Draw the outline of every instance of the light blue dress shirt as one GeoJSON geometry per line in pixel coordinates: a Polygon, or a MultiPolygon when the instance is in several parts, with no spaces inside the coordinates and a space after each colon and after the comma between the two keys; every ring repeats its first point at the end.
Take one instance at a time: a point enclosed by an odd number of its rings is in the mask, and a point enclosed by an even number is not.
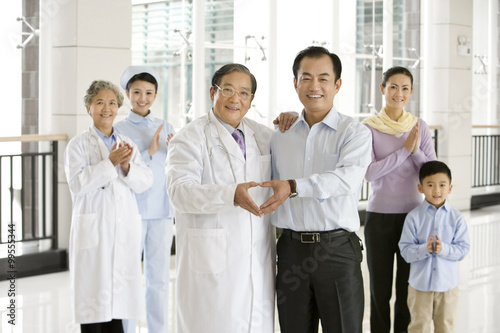
{"type": "Polygon", "coordinates": [[[310,128],[304,118],[304,110],[288,132],[275,131],[271,142],[272,158],[272,178],[281,180],[296,179],[298,197],[287,199],[276,211],[271,218],[272,224],[280,228],[291,229],[297,231],[326,231],[342,228],[353,232],[359,229],[360,223],[357,205],[359,200],[361,186],[367,167],[371,161],[371,133],[365,126],[349,117],[339,113],[333,107],[324,119],[310,128]]]}
{"type": "Polygon", "coordinates": [[[128,117],[116,123],[114,127],[119,134],[122,134],[132,139],[139,149],[144,162],[153,171],[154,179],[152,187],[148,190],[142,193],[136,195],[137,200],[140,213],[143,219],[160,219],[173,217],[173,212],[166,188],[165,162],[167,154],[167,146],[166,142],[169,134],[174,132],[173,126],[167,122],[156,118],[150,113],[145,117],[140,116],[130,111],[128,117]],[[156,153],[150,156],[147,150],[150,147],[152,139],[156,131],[162,123],[163,127],[160,133],[159,148],[156,153]]]}
{"type": "Polygon", "coordinates": [[[425,200],[407,215],[399,244],[401,254],[406,261],[411,264],[409,283],[414,289],[425,292],[443,292],[448,291],[456,287],[459,281],[459,263],[469,251],[470,245],[466,222],[461,213],[449,205],[448,201],[438,209],[425,200]],[[442,251],[438,254],[430,254],[427,249],[427,241],[431,235],[438,235],[442,243],[442,251]]]}
{"type": "Polygon", "coordinates": [[[113,129],[113,132],[110,137],[107,136],[100,131],[93,125],[94,128],[97,134],[101,139],[104,143],[105,145],[108,149],[108,151],[112,151],[111,150],[116,141],[116,133],[113,129]]]}

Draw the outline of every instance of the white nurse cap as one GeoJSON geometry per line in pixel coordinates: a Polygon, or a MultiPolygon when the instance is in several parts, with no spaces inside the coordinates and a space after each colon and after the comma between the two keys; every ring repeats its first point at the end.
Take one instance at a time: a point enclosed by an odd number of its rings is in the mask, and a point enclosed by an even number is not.
{"type": "Polygon", "coordinates": [[[160,79],[158,74],[154,68],[146,66],[128,66],[124,72],[121,77],[120,82],[121,87],[125,90],[127,89],[127,85],[130,79],[136,75],[139,74],[143,73],[147,73],[151,75],[156,79],[159,88],[160,79]]]}

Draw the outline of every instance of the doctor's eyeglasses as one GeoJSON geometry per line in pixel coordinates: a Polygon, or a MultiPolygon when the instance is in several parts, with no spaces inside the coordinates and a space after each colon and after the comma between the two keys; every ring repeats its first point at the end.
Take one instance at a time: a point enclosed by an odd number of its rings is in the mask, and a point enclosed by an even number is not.
{"type": "Polygon", "coordinates": [[[245,91],[237,91],[232,88],[228,87],[222,88],[217,85],[215,85],[221,92],[224,97],[228,98],[232,97],[235,93],[238,93],[239,98],[244,101],[245,101],[249,100],[252,96],[253,94],[250,93],[245,91]]]}

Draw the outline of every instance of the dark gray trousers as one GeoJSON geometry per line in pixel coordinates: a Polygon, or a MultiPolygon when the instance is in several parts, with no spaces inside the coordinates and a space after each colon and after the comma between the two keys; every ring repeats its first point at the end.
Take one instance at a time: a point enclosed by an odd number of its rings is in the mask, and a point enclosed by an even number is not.
{"type": "Polygon", "coordinates": [[[354,233],[346,233],[340,236],[330,238],[322,237],[320,243],[305,244],[298,240],[284,234],[280,238],[277,245],[278,262],[277,285],[277,303],[281,333],[314,333],[318,331],[318,323],[320,319],[324,333],[361,333],[364,308],[364,300],[363,281],[360,264],[362,260],[362,248],[360,238],[354,233]]]}

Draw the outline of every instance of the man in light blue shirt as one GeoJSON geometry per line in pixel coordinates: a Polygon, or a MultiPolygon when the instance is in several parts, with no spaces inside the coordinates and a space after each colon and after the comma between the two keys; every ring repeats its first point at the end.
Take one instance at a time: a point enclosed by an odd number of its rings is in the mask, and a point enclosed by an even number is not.
{"type": "MultiPolygon", "coordinates": [[[[154,117],[151,113],[151,108],[157,94],[159,81],[159,76],[153,68],[144,66],[129,66],[124,72],[121,79],[121,85],[130,101],[131,107],[128,117],[116,123],[114,127],[119,134],[123,134],[131,138],[139,149],[144,163],[153,171],[154,179],[152,187],[143,193],[136,195],[138,206],[142,219],[142,241],[146,295],[146,315],[148,332],[168,332],[168,307],[170,259],[173,229],[173,212],[166,188],[166,177],[164,169],[167,155],[167,143],[174,133],[174,127],[166,121],[154,117]]],[[[136,323],[132,321],[124,321],[124,333],[136,332],[136,323]]]]}
{"type": "Polygon", "coordinates": [[[364,307],[363,281],[361,271],[362,251],[361,242],[355,233],[360,227],[357,205],[365,172],[371,160],[371,133],[365,126],[338,112],[333,105],[334,98],[341,86],[341,63],[339,57],[322,47],[310,47],[298,53],[293,66],[295,88],[304,108],[298,119],[286,133],[275,131],[271,143],[273,180],[260,185],[273,188],[274,195],[260,207],[264,214],[275,212],[271,218],[272,224],[284,230],[277,244],[278,268],[276,285],[279,317],[281,332],[317,332],[320,318],[323,332],[361,333],[364,307]]]}
{"type": "Polygon", "coordinates": [[[420,184],[418,186],[419,191],[425,195],[425,200],[407,215],[399,244],[402,256],[410,265],[408,301],[411,317],[408,332],[430,332],[433,321],[436,332],[454,332],[454,323],[458,302],[459,261],[463,259],[469,251],[470,245],[466,222],[460,212],[451,207],[446,199],[452,188],[451,181],[451,171],[442,161],[432,161],[424,164],[419,171],[420,184]]]}

